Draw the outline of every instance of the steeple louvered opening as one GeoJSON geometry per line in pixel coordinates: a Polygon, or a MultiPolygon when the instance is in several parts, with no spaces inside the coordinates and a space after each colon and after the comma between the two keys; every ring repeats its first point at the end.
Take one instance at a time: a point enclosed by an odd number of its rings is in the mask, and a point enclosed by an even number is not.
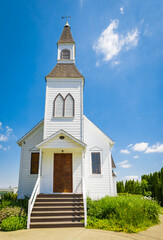
{"type": "Polygon", "coordinates": [[[70,50],[68,49],[63,49],[61,52],[61,59],[66,59],[66,60],[70,59],[70,50]]]}

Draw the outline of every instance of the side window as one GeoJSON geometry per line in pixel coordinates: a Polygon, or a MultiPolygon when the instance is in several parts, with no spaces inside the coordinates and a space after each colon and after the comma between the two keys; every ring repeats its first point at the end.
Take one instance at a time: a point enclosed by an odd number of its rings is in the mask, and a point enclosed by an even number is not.
{"type": "Polygon", "coordinates": [[[39,153],[31,153],[31,168],[30,173],[33,174],[38,174],[39,162],[39,153]]]}
{"type": "Polygon", "coordinates": [[[91,152],[91,156],[92,168],[92,174],[101,174],[101,161],[100,152],[93,152],[92,154],[91,152]]]}
{"type": "Polygon", "coordinates": [[[64,111],[65,109],[64,116],[67,117],[73,117],[74,115],[74,100],[72,96],[70,95],[72,94],[68,94],[65,99],[65,104],[64,111]]]}
{"type": "Polygon", "coordinates": [[[70,50],[66,49],[63,49],[61,52],[61,59],[70,59],[70,50]]]}
{"type": "Polygon", "coordinates": [[[61,94],[58,94],[56,98],[54,100],[54,107],[53,105],[54,109],[54,112],[53,113],[54,117],[63,117],[64,113],[64,100],[61,94]]]}

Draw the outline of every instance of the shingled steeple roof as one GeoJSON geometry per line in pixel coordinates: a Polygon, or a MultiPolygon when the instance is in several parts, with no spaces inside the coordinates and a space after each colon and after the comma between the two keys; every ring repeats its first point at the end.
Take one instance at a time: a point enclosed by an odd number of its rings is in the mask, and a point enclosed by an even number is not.
{"type": "Polygon", "coordinates": [[[68,23],[69,22],[67,22],[64,27],[63,31],[60,38],[58,42],[58,44],[67,43],[75,43],[75,41],[73,39],[71,32],[70,27],[68,23]]]}
{"type": "Polygon", "coordinates": [[[80,72],[78,70],[75,65],[76,64],[69,64],[57,63],[57,64],[53,69],[46,77],[55,78],[84,78],[80,72]]]}

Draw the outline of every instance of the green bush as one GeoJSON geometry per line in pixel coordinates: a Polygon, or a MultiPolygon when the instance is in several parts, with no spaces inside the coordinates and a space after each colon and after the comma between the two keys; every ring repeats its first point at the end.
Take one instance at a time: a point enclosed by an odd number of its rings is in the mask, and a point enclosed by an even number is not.
{"type": "Polygon", "coordinates": [[[20,207],[16,206],[14,207],[10,207],[2,208],[0,211],[0,224],[3,220],[4,219],[5,219],[9,217],[9,216],[22,217],[26,216],[26,213],[24,209],[20,207]]]}
{"type": "Polygon", "coordinates": [[[7,207],[13,207],[17,206],[23,208],[27,214],[28,208],[28,199],[29,199],[26,195],[24,199],[17,199],[17,194],[9,193],[8,193],[6,194],[1,198],[3,199],[0,199],[0,210],[7,207]]]}
{"type": "Polygon", "coordinates": [[[1,224],[1,229],[4,231],[13,231],[21,229],[25,229],[27,224],[27,220],[26,217],[9,217],[5,219],[4,219],[1,224]]]}
{"type": "Polygon", "coordinates": [[[17,200],[17,194],[11,193],[5,193],[2,197],[2,199],[6,200],[10,200],[15,201],[17,200]]]}
{"type": "Polygon", "coordinates": [[[101,229],[118,231],[131,232],[137,232],[145,229],[154,224],[159,223],[159,212],[160,208],[156,202],[152,200],[146,199],[143,197],[133,195],[123,195],[125,196],[111,197],[106,196],[100,200],[92,200],[89,198],[87,199],[88,217],[87,228],[97,228],[101,229]]]}

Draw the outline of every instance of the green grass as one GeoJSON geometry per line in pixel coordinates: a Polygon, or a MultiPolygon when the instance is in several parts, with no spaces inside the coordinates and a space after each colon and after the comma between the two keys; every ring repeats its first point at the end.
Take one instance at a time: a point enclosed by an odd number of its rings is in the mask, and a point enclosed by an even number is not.
{"type": "Polygon", "coordinates": [[[159,223],[159,217],[160,207],[156,202],[151,200],[145,199],[141,196],[131,195],[124,195],[122,196],[112,197],[108,197],[108,196],[97,201],[89,199],[87,201],[88,213],[88,217],[87,228],[100,229],[106,230],[119,231],[131,233],[138,232],[144,230],[153,225],[159,223]]]}

